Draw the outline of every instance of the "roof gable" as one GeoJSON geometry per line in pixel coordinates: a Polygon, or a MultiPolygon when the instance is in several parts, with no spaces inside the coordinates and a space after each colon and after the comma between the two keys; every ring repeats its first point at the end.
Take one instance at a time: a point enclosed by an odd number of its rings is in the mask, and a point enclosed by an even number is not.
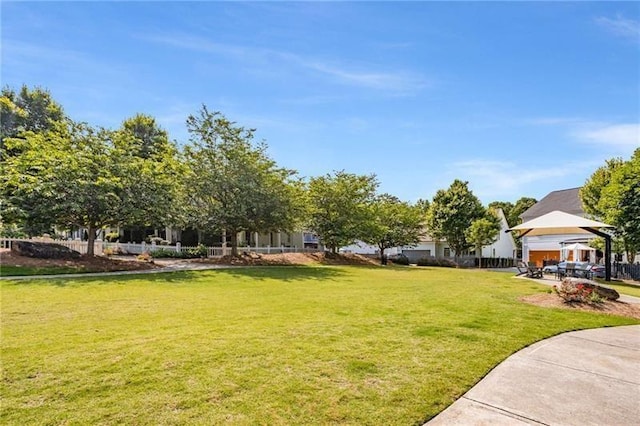
{"type": "Polygon", "coordinates": [[[531,220],[554,211],[559,211],[579,216],[585,216],[585,214],[579,194],[580,187],[561,190],[551,192],[519,216],[523,222],[531,220]]]}

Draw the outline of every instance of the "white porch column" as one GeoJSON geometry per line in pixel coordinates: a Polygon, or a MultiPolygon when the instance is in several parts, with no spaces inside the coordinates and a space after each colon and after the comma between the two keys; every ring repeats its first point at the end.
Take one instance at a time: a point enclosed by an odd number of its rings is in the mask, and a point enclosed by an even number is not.
{"type": "Polygon", "coordinates": [[[259,246],[259,236],[258,232],[255,232],[254,234],[255,244],[255,245],[256,250],[259,246]]]}

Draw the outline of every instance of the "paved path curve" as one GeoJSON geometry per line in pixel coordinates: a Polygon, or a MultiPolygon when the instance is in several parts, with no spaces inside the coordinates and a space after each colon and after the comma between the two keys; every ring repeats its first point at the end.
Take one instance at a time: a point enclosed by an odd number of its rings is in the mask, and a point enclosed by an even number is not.
{"type": "Polygon", "coordinates": [[[473,388],[427,424],[431,426],[450,425],[577,425],[640,425],[640,325],[595,329],[565,333],[536,343],[512,355],[494,369],[473,388]]]}

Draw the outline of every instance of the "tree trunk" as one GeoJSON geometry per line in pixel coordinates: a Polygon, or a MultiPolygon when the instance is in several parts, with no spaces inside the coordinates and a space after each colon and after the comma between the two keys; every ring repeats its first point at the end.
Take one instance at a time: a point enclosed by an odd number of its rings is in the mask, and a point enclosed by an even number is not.
{"type": "Polygon", "coordinates": [[[237,233],[235,230],[231,230],[231,250],[232,248],[231,255],[233,256],[237,256],[238,254],[238,244],[237,233]]]}
{"type": "Polygon", "coordinates": [[[87,232],[88,237],[87,240],[87,256],[94,256],[94,248],[96,236],[96,230],[94,226],[89,224],[87,232]]]}
{"type": "Polygon", "coordinates": [[[380,257],[381,265],[386,265],[387,263],[385,259],[384,250],[386,250],[382,247],[378,247],[380,248],[380,257]]]}

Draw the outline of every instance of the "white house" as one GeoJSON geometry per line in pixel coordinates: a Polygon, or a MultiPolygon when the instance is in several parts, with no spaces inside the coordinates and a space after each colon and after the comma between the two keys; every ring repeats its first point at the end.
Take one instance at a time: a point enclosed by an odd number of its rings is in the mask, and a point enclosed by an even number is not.
{"type": "MultiPolygon", "coordinates": [[[[482,257],[491,258],[516,258],[517,250],[517,246],[511,234],[505,232],[509,227],[503,211],[498,209],[497,214],[500,220],[501,227],[497,239],[493,244],[483,247],[482,252],[482,257]]],[[[434,257],[451,257],[455,255],[445,240],[437,240],[426,234],[415,247],[404,247],[400,248],[401,252],[408,257],[410,261],[415,262],[421,258],[433,256],[434,257]]],[[[457,255],[474,255],[474,250],[467,253],[460,253],[457,255]]]]}

